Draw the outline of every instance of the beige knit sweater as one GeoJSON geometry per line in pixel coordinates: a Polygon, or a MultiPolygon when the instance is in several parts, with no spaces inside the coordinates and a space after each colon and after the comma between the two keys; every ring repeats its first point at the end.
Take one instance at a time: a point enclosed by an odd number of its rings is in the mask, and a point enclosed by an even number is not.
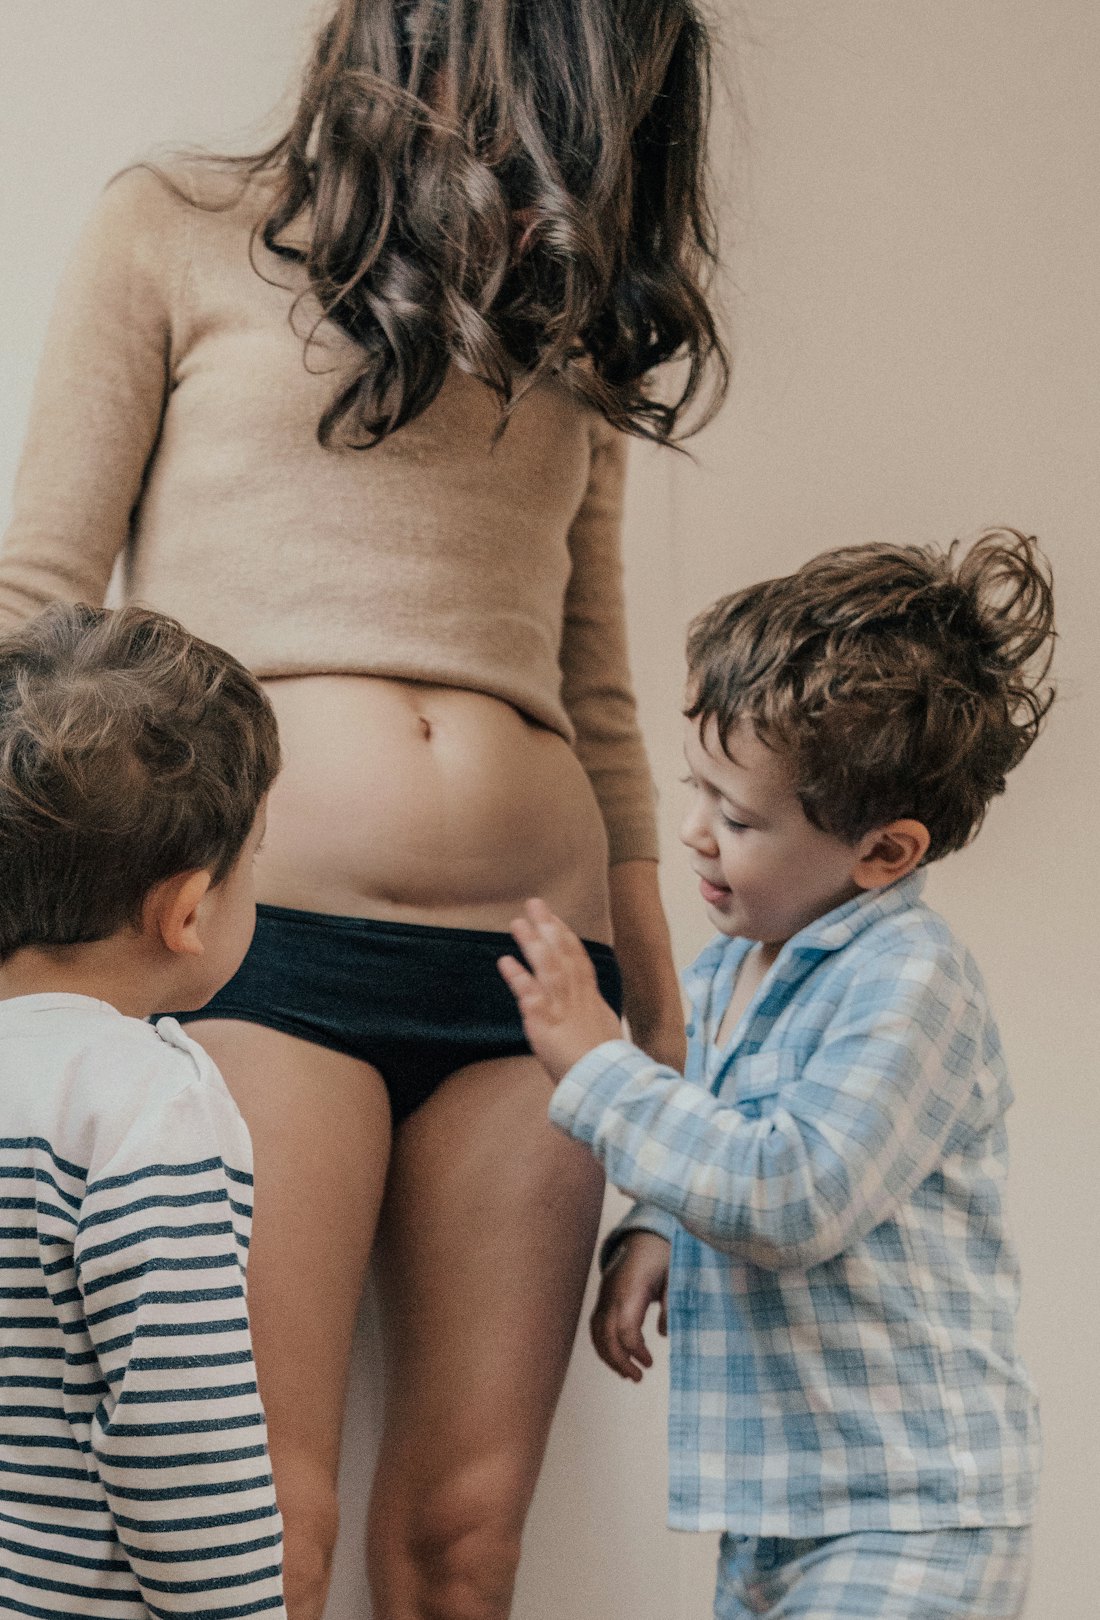
{"type": "Polygon", "coordinates": [[[292,305],[307,284],[301,268],[256,246],[249,262],[250,233],[266,202],[261,186],[195,167],[174,170],[175,183],[214,207],[195,207],[146,168],[127,171],[104,191],[63,280],[47,341],[0,563],[0,626],[20,622],[53,598],[101,603],[120,553],[125,595],[177,616],[196,633],[231,650],[259,676],[330,672],[373,674],[470,688],[501,697],[574,743],[601,805],[615,860],[656,856],[653,795],[628,676],[619,543],[625,452],[623,441],[563,383],[547,384],[527,397],[495,447],[496,404],[491,391],[454,369],[431,408],[374,450],[333,452],[317,444],[317,422],[355,353],[349,338],[328,322],[319,327],[304,360],[302,336],[317,316],[307,289],[291,324],[292,305]]]}

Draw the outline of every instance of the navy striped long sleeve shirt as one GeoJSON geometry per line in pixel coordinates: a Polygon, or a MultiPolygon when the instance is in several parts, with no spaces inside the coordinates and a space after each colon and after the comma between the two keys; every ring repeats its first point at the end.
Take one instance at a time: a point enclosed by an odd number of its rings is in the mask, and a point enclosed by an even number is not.
{"type": "Polygon", "coordinates": [[[121,1620],[199,1615],[214,1620],[260,1615],[283,1620],[282,1537],[248,1327],[244,1277],[253,1208],[251,1146],[244,1124],[211,1059],[169,1018],[150,1026],[86,996],[51,993],[0,1001],[0,1614],[121,1620]]]}

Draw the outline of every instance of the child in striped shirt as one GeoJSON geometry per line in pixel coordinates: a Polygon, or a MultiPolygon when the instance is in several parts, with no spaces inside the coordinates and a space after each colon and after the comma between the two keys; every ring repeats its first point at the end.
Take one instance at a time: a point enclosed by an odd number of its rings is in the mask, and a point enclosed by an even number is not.
{"type": "Polygon", "coordinates": [[[1011,1096],[998,1034],[974,960],[921,897],[924,866],[966,843],[1037,733],[1052,697],[1044,683],[1053,639],[1050,581],[1032,540],[1012,530],[989,530],[965,553],[871,545],[822,554],[797,572],[724,598],[692,624],[684,740],[691,800],[682,833],[716,937],[684,976],[691,1007],[687,1071],[682,1077],[624,1041],[576,939],[536,900],[513,928],[528,965],[502,960],[533,1046],[557,1084],[550,1117],[597,1156],[613,1183],[640,1201],[613,1236],[592,1332],[602,1357],[635,1380],[651,1360],[641,1330],[648,1306],[661,1299],[671,1339],[670,1520],[675,1528],[721,1531],[717,1619],[1011,1620],[1023,1606],[1039,1452],[1035,1395],[1016,1348],[1017,1266],[1004,1226],[1005,1115],[1011,1096]]]}
{"type": "Polygon", "coordinates": [[[199,1007],[235,972],[251,939],[255,915],[251,869],[279,756],[274,716],[260,687],[238,662],[154,612],[57,606],[0,643],[0,1613],[34,1616],[282,1617],[281,1536],[249,1332],[244,1286],[252,1201],[251,1145],[243,1122],[210,1058],[169,1018],[146,1022],[158,1007],[199,1007]]]}

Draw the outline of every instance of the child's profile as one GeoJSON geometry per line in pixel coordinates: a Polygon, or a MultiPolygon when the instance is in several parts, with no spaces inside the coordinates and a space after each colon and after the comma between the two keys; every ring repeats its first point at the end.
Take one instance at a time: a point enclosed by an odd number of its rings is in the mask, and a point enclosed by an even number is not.
{"type": "Polygon", "coordinates": [[[1054,695],[1047,681],[1054,634],[1050,575],[1033,539],[1014,530],[987,530],[965,550],[869,545],[820,554],[793,575],[744,589],[700,614],[689,630],[685,744],[689,801],[681,832],[715,937],[683,978],[692,1009],[684,1076],[625,1041],[570,931],[537,899],[513,927],[526,961],[501,960],[533,1046],[556,1083],[550,1117],[598,1158],[612,1183],[638,1200],[609,1242],[593,1337],[604,1360],[635,1380],[651,1362],[641,1329],[648,1306],[661,1299],[671,1339],[671,1525],[723,1531],[715,1614],[722,1620],[767,1614],[1013,1617],[1025,1601],[1038,1465],[1036,1395],[1016,1345],[1017,1262],[1004,1220],[1005,1114],[1012,1096],[998,1032],[975,960],[921,896],[927,864],[965,845],[1037,735],[1054,695]]]}
{"type": "Polygon", "coordinates": [[[224,1613],[227,1591],[241,1613],[282,1614],[281,1535],[248,1321],[244,1278],[252,1218],[252,1150],[247,1130],[213,1062],[171,1017],[148,1022],[157,1007],[198,1005],[237,969],[255,926],[251,866],[280,757],[273,713],[260,687],[237,661],[151,610],[56,606],[0,642],[0,1167],[5,1193],[0,1265],[20,1304],[3,1319],[5,1417],[0,1448],[5,1487],[0,1607],[27,1613],[100,1613],[104,1602],[162,1615],[174,1595],[185,1594],[189,1613],[224,1613]]]}

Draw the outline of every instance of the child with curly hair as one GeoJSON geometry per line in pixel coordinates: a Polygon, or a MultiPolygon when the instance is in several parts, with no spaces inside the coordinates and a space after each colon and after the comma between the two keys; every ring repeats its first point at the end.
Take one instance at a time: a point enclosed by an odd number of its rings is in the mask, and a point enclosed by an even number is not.
{"type": "Polygon", "coordinates": [[[1012,1098],[998,1033],[975,961],[921,897],[926,865],[965,845],[1037,734],[1053,695],[1044,684],[1054,635],[1050,582],[1034,541],[1012,530],[988,530],[964,553],[875,545],[838,550],[714,604],[690,628],[685,742],[691,803],[682,830],[708,915],[719,931],[684,978],[692,1008],[684,1076],[626,1043],[573,934],[538,900],[512,930],[527,961],[501,960],[533,1047],[557,1084],[550,1116],[640,1202],[611,1237],[593,1335],[605,1361],[636,1380],[651,1360],[640,1330],[649,1305],[665,1296],[671,1344],[671,1524],[723,1532],[715,1613],[719,1620],[865,1617],[894,1620],[1007,1620],[1023,1606],[1038,1461],[1036,1396],[1016,1348],[1017,1264],[1004,1226],[1005,1112],[1012,1098]]]}

